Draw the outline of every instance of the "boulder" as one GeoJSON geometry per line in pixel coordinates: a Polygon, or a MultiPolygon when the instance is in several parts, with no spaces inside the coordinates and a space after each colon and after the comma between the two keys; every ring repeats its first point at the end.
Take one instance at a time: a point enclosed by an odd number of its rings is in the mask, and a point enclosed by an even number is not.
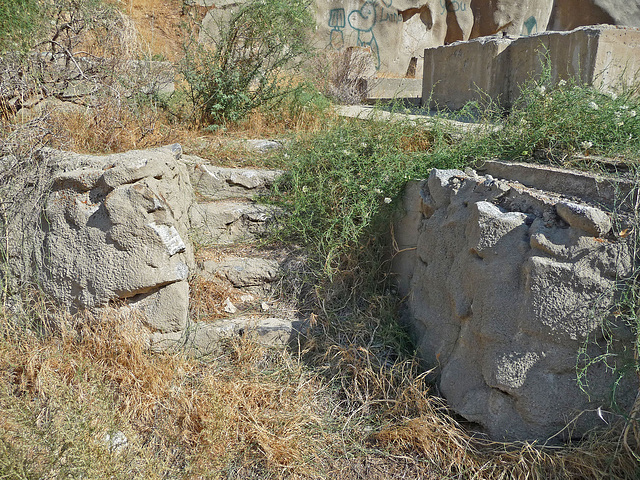
{"type": "Polygon", "coordinates": [[[192,248],[188,238],[189,225],[188,208],[194,198],[187,170],[179,160],[181,153],[179,144],[172,147],[103,156],[94,156],[50,151],[45,154],[51,167],[47,177],[40,179],[47,184],[39,204],[28,206],[40,210],[39,221],[25,225],[24,238],[14,233],[12,239],[14,250],[30,243],[31,247],[20,259],[17,254],[12,263],[17,272],[26,273],[60,304],[73,312],[85,309],[94,310],[111,304],[124,302],[143,311],[152,330],[167,332],[183,330],[187,323],[189,290],[187,281],[195,265],[192,248]]]}
{"type": "MultiPolygon", "coordinates": [[[[406,320],[427,367],[435,369],[440,390],[456,413],[481,426],[493,440],[557,441],[580,437],[591,428],[605,425],[606,412],[612,411],[611,396],[615,388],[617,407],[624,409],[632,406],[639,385],[632,375],[619,381],[612,369],[622,370],[630,358],[628,346],[633,343],[632,331],[615,315],[622,281],[632,272],[633,252],[629,237],[614,233],[605,198],[563,197],[562,191],[547,192],[474,171],[434,170],[428,180],[412,183],[405,199],[408,215],[396,223],[395,233],[402,241],[402,252],[395,256],[400,294],[406,299],[406,320]],[[608,368],[598,362],[583,371],[584,392],[576,380],[585,361],[608,354],[608,368]]],[[[537,169],[550,186],[588,184],[587,175],[562,171],[564,182],[553,181],[554,170],[524,165],[530,182],[537,183],[529,168],[537,169]]],[[[625,228],[625,210],[616,212],[617,229],[625,228]]],[[[513,164],[491,167],[493,172],[516,170],[513,164]]]]}

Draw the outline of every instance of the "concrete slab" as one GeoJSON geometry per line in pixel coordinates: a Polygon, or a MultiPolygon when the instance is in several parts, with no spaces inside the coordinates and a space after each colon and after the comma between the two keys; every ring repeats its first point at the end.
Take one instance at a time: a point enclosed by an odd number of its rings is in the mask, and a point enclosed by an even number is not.
{"type": "Polygon", "coordinates": [[[421,104],[417,100],[422,98],[422,79],[418,78],[374,78],[367,81],[367,100],[375,100],[407,99],[412,100],[417,104],[421,104]]]}
{"type": "Polygon", "coordinates": [[[610,208],[623,206],[623,200],[631,198],[635,185],[631,180],[622,179],[548,166],[525,163],[518,163],[502,161],[488,161],[476,170],[483,174],[488,174],[493,177],[516,181],[527,187],[556,193],[568,197],[576,197],[587,202],[606,206],[610,208]]]}
{"type": "Polygon", "coordinates": [[[508,109],[519,95],[521,86],[530,79],[540,79],[543,73],[549,74],[551,82],[573,79],[583,84],[593,85],[605,91],[616,91],[636,84],[639,79],[640,63],[640,30],[636,28],[600,25],[588,27],[581,27],[568,32],[548,32],[528,37],[514,38],[495,36],[425,50],[425,70],[423,86],[423,106],[459,109],[469,102],[491,99],[508,109]]]}
{"type": "Polygon", "coordinates": [[[441,117],[434,117],[427,115],[421,115],[397,113],[367,106],[357,105],[350,105],[336,107],[337,114],[346,117],[373,121],[398,122],[404,121],[416,125],[420,125],[424,127],[435,127],[438,125],[444,125],[448,133],[453,137],[458,137],[472,133],[479,134],[494,132],[502,127],[490,124],[469,123],[446,119],[441,117]]]}

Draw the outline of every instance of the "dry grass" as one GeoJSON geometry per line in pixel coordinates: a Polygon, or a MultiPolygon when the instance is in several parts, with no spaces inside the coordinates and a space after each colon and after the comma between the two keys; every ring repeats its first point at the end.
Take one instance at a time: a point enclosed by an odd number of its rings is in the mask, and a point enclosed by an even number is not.
{"type": "Polygon", "coordinates": [[[232,464],[272,469],[296,470],[305,467],[305,460],[314,449],[314,432],[320,423],[322,387],[287,355],[270,352],[257,345],[242,341],[230,342],[223,357],[212,363],[199,362],[179,356],[152,355],[146,352],[142,324],[134,317],[111,311],[108,318],[71,319],[60,333],[39,338],[27,331],[7,331],[0,348],[1,402],[5,414],[0,428],[1,444],[16,454],[12,467],[0,461],[0,473],[6,475],[10,468],[20,468],[35,476],[74,471],[83,473],[86,478],[105,478],[117,472],[119,478],[162,478],[179,474],[185,478],[216,478],[232,464]],[[115,455],[105,435],[123,432],[129,442],[115,455]]]}
{"type": "MultiPolygon", "coordinates": [[[[330,307],[338,294],[315,286],[319,307],[314,311],[312,332],[301,342],[301,351],[272,351],[243,338],[228,341],[219,357],[200,360],[180,355],[153,355],[146,349],[147,332],[140,318],[113,309],[97,319],[90,316],[71,318],[36,299],[34,308],[25,314],[13,313],[3,306],[0,321],[0,478],[138,478],[142,479],[289,478],[376,479],[403,478],[441,479],[446,478],[508,479],[638,478],[640,470],[635,442],[626,450],[619,430],[591,437],[579,445],[546,449],[535,445],[490,443],[474,437],[452,417],[443,402],[432,395],[426,374],[421,372],[418,360],[408,352],[388,298],[347,299],[341,308],[330,307]],[[127,438],[126,446],[112,443],[119,433],[127,438]],[[59,327],[55,332],[43,328],[52,318],[59,327]]],[[[311,108],[256,112],[245,122],[215,134],[173,125],[163,113],[151,104],[127,103],[115,94],[88,110],[67,114],[47,110],[27,124],[3,123],[3,151],[30,155],[45,143],[90,152],[113,152],[179,141],[207,158],[229,165],[264,165],[265,159],[247,157],[247,152],[228,139],[262,138],[323,128],[326,119],[311,108]]],[[[180,1],[126,0],[127,6],[151,51],[172,59],[180,1]]],[[[220,318],[224,300],[235,293],[205,279],[192,283],[192,316],[203,320],[220,318]]],[[[409,151],[431,148],[432,137],[418,133],[405,139],[409,151]]]]}
{"type": "Polygon", "coordinates": [[[632,456],[621,454],[619,432],[598,436],[579,445],[563,447],[538,447],[529,443],[504,444],[470,439],[467,433],[449,417],[435,412],[410,420],[405,425],[387,428],[374,435],[377,442],[397,452],[423,455],[439,467],[447,478],[457,478],[460,474],[468,478],[513,479],[528,479],[545,480],[550,479],[617,478],[627,479],[636,478],[638,464],[632,456]]]}
{"type": "Polygon", "coordinates": [[[49,117],[51,126],[59,132],[52,143],[52,146],[81,153],[109,153],[120,152],[135,149],[141,149],[170,144],[176,142],[180,136],[177,129],[167,123],[165,113],[150,105],[131,105],[108,97],[103,104],[93,108],[87,108],[80,112],[67,113],[52,111],[49,117]]]}
{"type": "Polygon", "coordinates": [[[200,321],[210,321],[226,317],[229,315],[224,311],[226,299],[230,299],[231,303],[237,303],[242,293],[231,287],[223,284],[219,281],[205,279],[201,277],[198,277],[190,283],[190,316],[193,320],[200,321]]]}
{"type": "Polygon", "coordinates": [[[323,315],[315,317],[315,326],[300,352],[273,351],[243,338],[227,341],[218,357],[200,360],[180,355],[154,355],[146,350],[147,331],[136,314],[111,309],[98,318],[90,316],[71,318],[40,303],[26,317],[4,311],[0,339],[0,451],[0,478],[174,478],[197,479],[234,478],[425,478],[531,479],[636,478],[638,462],[622,448],[619,430],[587,439],[583,444],[559,448],[544,448],[529,444],[499,444],[473,437],[451,417],[444,403],[431,395],[429,385],[416,360],[382,339],[391,325],[373,315],[363,314],[356,321],[330,322],[323,315]],[[54,317],[59,326],[54,333],[35,327],[54,317]],[[127,437],[126,446],[112,443],[120,435],[127,437]]]}

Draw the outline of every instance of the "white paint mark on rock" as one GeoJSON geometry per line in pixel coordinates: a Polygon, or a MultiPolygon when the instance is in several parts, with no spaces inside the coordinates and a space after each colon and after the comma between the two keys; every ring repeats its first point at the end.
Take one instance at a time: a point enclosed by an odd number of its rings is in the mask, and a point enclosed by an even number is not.
{"type": "Polygon", "coordinates": [[[178,253],[186,251],[186,246],[184,243],[175,227],[152,222],[147,225],[152,228],[160,237],[162,241],[167,248],[169,255],[172,256],[178,253]]]}

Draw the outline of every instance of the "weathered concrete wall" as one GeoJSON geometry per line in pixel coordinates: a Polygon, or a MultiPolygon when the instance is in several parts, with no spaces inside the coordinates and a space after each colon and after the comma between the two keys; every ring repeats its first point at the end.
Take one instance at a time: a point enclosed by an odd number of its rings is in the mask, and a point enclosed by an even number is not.
{"type": "MultiPolygon", "coordinates": [[[[145,151],[134,151],[102,157],[52,151],[54,157],[51,188],[44,202],[41,224],[26,225],[26,229],[36,240],[32,261],[39,286],[62,305],[73,310],[100,308],[120,299],[146,313],[148,324],[153,330],[164,332],[183,331],[187,323],[189,288],[187,279],[194,266],[193,251],[188,238],[189,224],[188,209],[192,201],[193,193],[186,168],[177,161],[181,153],[180,146],[145,151]]],[[[29,262],[29,257],[15,261],[29,262]]]]}
{"type": "MultiPolygon", "coordinates": [[[[265,256],[252,254],[246,243],[264,234],[268,225],[282,211],[274,206],[259,205],[252,201],[253,196],[264,194],[282,171],[221,168],[208,164],[203,158],[183,155],[179,144],[167,147],[99,156],[51,150],[42,151],[37,160],[23,167],[15,157],[0,158],[4,165],[13,165],[16,173],[5,190],[6,199],[15,198],[2,220],[0,228],[7,241],[10,274],[5,277],[17,292],[24,285],[37,285],[59,306],[73,313],[85,311],[101,314],[111,307],[138,311],[148,330],[149,347],[154,351],[179,350],[198,355],[211,354],[225,338],[237,335],[251,335],[261,343],[283,346],[303,328],[304,321],[273,294],[271,284],[280,279],[285,269],[291,273],[302,257],[271,251],[265,256]],[[190,281],[199,286],[201,281],[228,295],[226,302],[211,308],[224,310],[230,317],[212,319],[197,308],[190,310],[190,281]],[[202,250],[208,249],[208,260],[196,262],[192,240],[202,250]],[[243,243],[242,256],[233,255],[228,246],[243,243]],[[242,315],[238,311],[233,301],[242,306],[242,315]]],[[[259,152],[281,147],[278,142],[260,141],[243,141],[245,146],[259,152]]],[[[17,297],[11,300],[13,307],[20,308],[21,302],[17,297]]]]}
{"type": "MultiPolygon", "coordinates": [[[[422,77],[424,49],[495,34],[501,32],[513,37],[531,35],[550,30],[570,30],[576,27],[602,23],[640,27],[640,5],[636,2],[624,2],[620,0],[393,0],[316,0],[316,30],[313,35],[318,48],[339,52],[351,46],[370,47],[374,63],[380,74],[422,77]]],[[[217,3],[211,0],[199,0],[200,5],[211,7],[203,23],[204,28],[215,37],[218,26],[241,1],[225,0],[217,3]]],[[[447,74],[453,70],[446,68],[447,74]]]]}
{"type": "Polygon", "coordinates": [[[606,91],[614,91],[637,83],[640,67],[640,30],[627,27],[598,26],[579,28],[569,32],[547,32],[525,38],[487,37],[467,42],[425,50],[425,67],[423,83],[423,104],[433,108],[437,106],[458,109],[470,101],[483,99],[487,95],[507,107],[520,95],[520,86],[531,79],[538,79],[548,65],[551,82],[574,79],[580,83],[592,84],[606,91]],[[450,75],[449,71],[456,71],[457,75],[450,75]]]}
{"type": "MultiPolygon", "coordinates": [[[[612,186],[591,176],[556,170],[491,162],[483,176],[472,170],[434,170],[428,180],[410,184],[405,197],[406,215],[395,225],[396,240],[401,251],[394,259],[401,296],[406,297],[407,320],[420,353],[428,367],[436,368],[440,390],[457,413],[482,426],[493,439],[545,440],[561,431],[573,419],[580,416],[557,440],[580,436],[595,426],[605,426],[597,411],[610,411],[610,394],[616,377],[601,364],[588,369],[589,397],[577,387],[578,354],[585,345],[591,358],[604,353],[603,328],[616,330],[611,352],[623,354],[633,340],[625,326],[616,323],[610,309],[616,298],[616,283],[630,273],[633,264],[630,244],[613,230],[610,214],[593,204],[608,204],[615,192],[630,192],[631,184],[622,182],[612,186]],[[555,188],[554,192],[537,190],[540,185],[555,188]]],[[[620,384],[617,400],[622,408],[632,405],[637,388],[633,379],[620,384]]],[[[621,357],[610,362],[622,366],[621,357]]]]}

